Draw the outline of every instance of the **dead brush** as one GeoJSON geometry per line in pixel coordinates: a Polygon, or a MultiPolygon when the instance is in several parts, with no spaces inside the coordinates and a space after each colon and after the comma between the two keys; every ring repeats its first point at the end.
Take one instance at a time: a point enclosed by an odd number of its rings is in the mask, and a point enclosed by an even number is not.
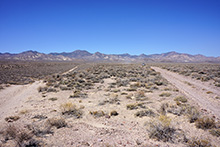
{"type": "Polygon", "coordinates": [[[61,107],[61,112],[63,115],[74,116],[76,118],[81,118],[83,114],[83,111],[79,108],[76,107],[76,105],[70,102],[66,102],[68,103],[61,104],[60,109],[61,107]]]}

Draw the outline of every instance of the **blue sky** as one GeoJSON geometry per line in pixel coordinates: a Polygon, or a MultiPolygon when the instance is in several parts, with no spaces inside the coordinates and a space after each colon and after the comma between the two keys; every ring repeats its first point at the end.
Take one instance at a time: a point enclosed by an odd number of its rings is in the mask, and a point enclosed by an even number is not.
{"type": "Polygon", "coordinates": [[[0,52],[6,52],[17,53],[28,50],[34,50],[45,53],[54,52],[71,52],[78,49],[86,50],[93,53],[97,51],[104,53],[122,53],[139,54],[143,53],[147,54],[162,53],[172,51],[193,54],[201,54],[209,56],[220,56],[220,0],[0,0],[0,52]]]}

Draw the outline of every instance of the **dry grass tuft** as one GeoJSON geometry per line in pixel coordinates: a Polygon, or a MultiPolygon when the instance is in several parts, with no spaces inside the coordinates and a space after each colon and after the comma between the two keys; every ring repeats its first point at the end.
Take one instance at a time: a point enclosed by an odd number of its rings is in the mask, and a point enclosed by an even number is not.
{"type": "Polygon", "coordinates": [[[105,116],[105,115],[104,111],[100,110],[98,111],[90,111],[90,114],[97,118],[97,117],[101,117],[105,116]]]}
{"type": "Polygon", "coordinates": [[[76,107],[76,105],[70,102],[66,102],[68,103],[65,103],[60,106],[62,114],[65,115],[73,116],[77,118],[81,118],[83,114],[83,111],[79,108],[76,107]]]}
{"type": "Polygon", "coordinates": [[[67,125],[67,124],[63,118],[51,118],[49,119],[48,119],[46,123],[50,126],[52,126],[50,127],[54,126],[58,129],[64,127],[68,126],[67,125]]]}

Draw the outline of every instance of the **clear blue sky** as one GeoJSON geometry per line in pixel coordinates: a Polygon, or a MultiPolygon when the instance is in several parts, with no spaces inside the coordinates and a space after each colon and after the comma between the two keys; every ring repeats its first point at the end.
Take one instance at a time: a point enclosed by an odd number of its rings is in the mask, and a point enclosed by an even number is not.
{"type": "Polygon", "coordinates": [[[146,54],[161,53],[172,51],[194,54],[201,54],[209,56],[220,56],[220,0],[0,0],[0,52],[6,52],[17,53],[28,50],[34,50],[45,53],[54,52],[71,52],[77,49],[86,50],[93,53],[97,51],[104,53],[122,53],[139,54],[144,53],[146,54]]]}

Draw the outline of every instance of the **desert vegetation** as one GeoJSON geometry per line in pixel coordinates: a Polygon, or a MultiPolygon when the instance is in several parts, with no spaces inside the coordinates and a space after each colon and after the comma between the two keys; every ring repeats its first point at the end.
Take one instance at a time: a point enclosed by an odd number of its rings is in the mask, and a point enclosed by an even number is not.
{"type": "Polygon", "coordinates": [[[62,73],[76,66],[76,64],[75,63],[67,62],[39,62],[41,61],[37,62],[29,61],[31,62],[19,61],[0,61],[0,84],[25,84],[32,83],[36,80],[45,78],[45,76],[51,75],[55,73],[62,73]]]}
{"type": "Polygon", "coordinates": [[[0,146],[8,146],[12,145],[17,146],[89,146],[216,146],[220,143],[219,138],[219,131],[220,127],[218,119],[201,108],[183,93],[182,93],[148,65],[135,64],[92,63],[88,64],[78,64],[76,69],[63,74],[56,72],[49,74],[43,78],[43,84],[35,89],[35,95],[27,98],[23,107],[12,114],[5,116],[0,129],[0,146]],[[23,137],[19,140],[21,133],[23,132],[23,137]]]}
{"type": "Polygon", "coordinates": [[[200,64],[202,63],[194,64],[190,63],[180,64],[182,63],[177,64],[173,63],[174,64],[169,63],[171,64],[162,64],[160,65],[161,67],[170,71],[178,73],[185,76],[188,76],[194,79],[199,80],[203,82],[211,81],[213,85],[217,86],[215,87],[220,87],[220,65],[218,64],[200,64]]]}

